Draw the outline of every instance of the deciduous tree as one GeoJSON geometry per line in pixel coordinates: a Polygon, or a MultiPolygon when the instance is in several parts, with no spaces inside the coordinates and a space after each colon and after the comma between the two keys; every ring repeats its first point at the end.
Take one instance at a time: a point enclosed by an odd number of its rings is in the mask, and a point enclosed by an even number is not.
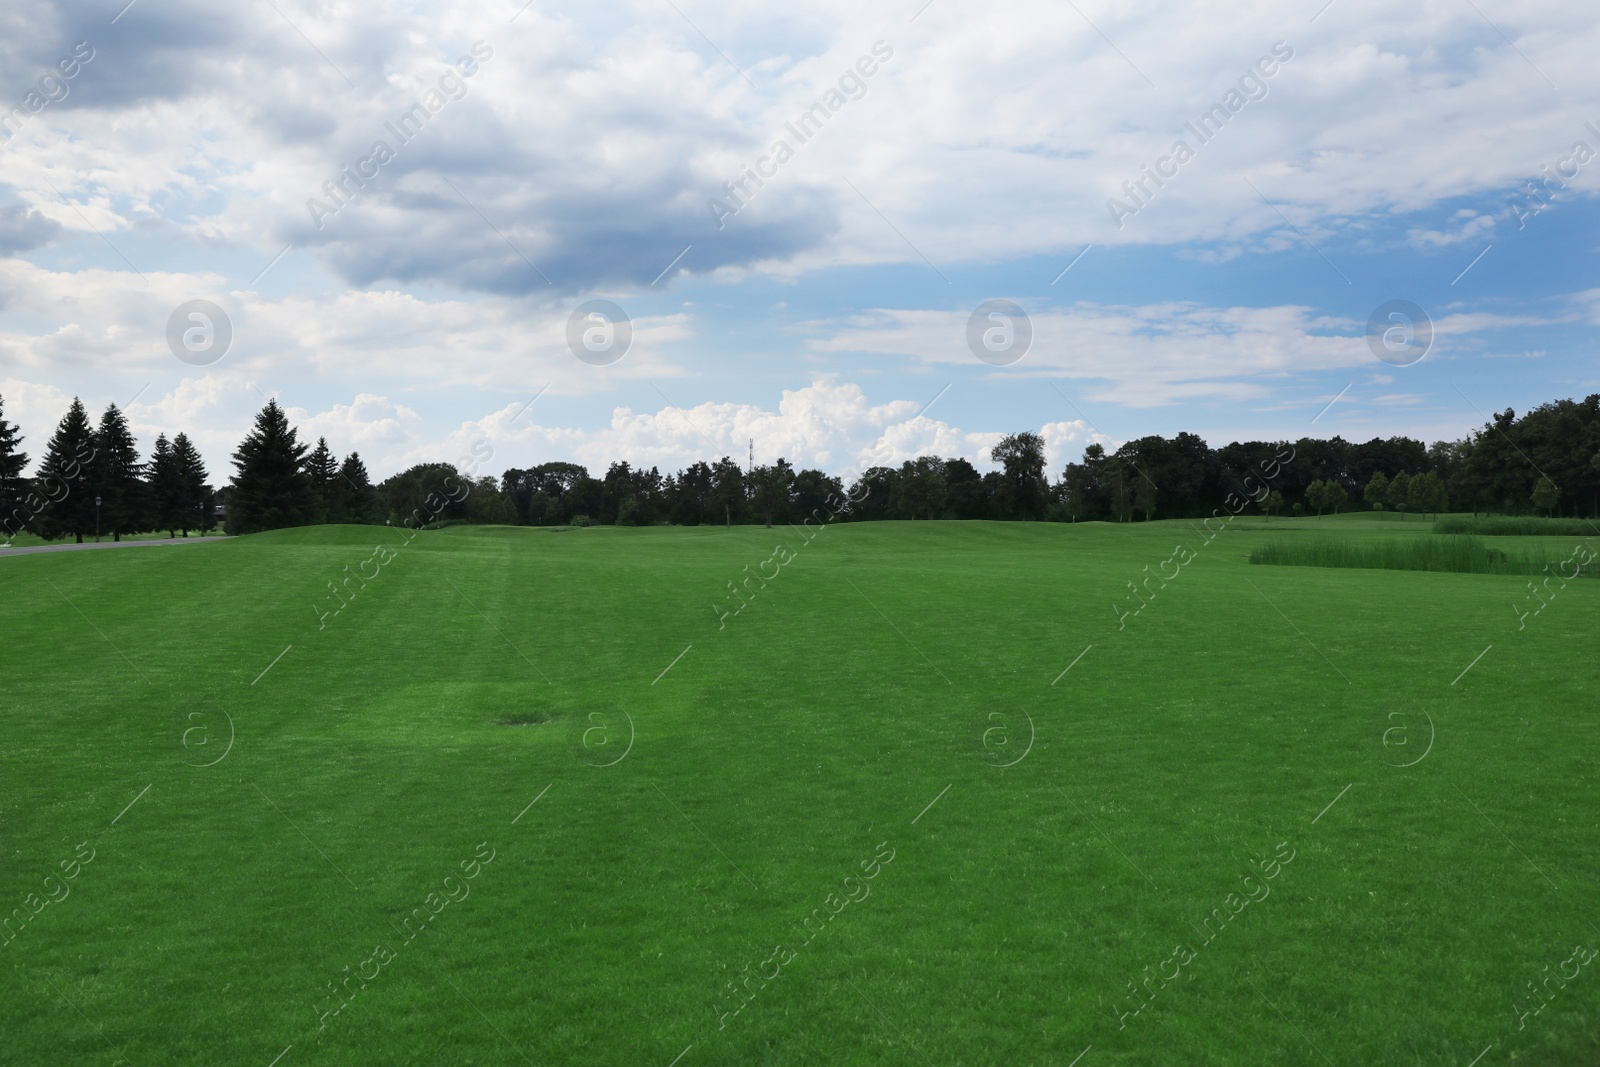
{"type": "Polygon", "coordinates": [[[1008,518],[1042,518],[1049,489],[1044,474],[1045,465],[1044,440],[1036,433],[1024,432],[1005,436],[990,451],[990,459],[1003,467],[1003,499],[1000,503],[1008,518]]]}
{"type": "Polygon", "coordinates": [[[1560,494],[1557,485],[1547,476],[1541,475],[1533,491],[1531,499],[1533,506],[1548,515],[1552,514],[1558,503],[1560,494]]]}
{"type": "Polygon", "coordinates": [[[1307,508],[1316,510],[1319,520],[1324,509],[1327,505],[1327,487],[1325,482],[1319,479],[1309,483],[1305,491],[1305,501],[1307,508]]]}
{"type": "Polygon", "coordinates": [[[1396,474],[1389,484],[1386,496],[1386,501],[1390,508],[1399,512],[1401,520],[1404,520],[1406,510],[1409,504],[1411,476],[1402,470],[1396,474]]]}
{"type": "Polygon", "coordinates": [[[1383,471],[1379,470],[1372,475],[1363,490],[1363,500],[1373,509],[1381,512],[1385,504],[1389,486],[1389,480],[1383,471]]]}

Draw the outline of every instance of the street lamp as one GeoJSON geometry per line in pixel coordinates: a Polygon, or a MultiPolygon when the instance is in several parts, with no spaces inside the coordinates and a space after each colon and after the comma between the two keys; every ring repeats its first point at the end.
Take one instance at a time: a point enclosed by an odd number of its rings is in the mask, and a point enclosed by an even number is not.
{"type": "Polygon", "coordinates": [[[102,498],[97,495],[95,499],[96,511],[96,527],[95,538],[97,544],[100,540],[100,507],[102,503],[102,498]]]}

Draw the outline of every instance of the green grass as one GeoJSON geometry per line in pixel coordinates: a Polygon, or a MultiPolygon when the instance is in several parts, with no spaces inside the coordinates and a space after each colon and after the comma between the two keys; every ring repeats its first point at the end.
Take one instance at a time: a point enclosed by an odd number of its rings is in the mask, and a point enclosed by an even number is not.
{"type": "MultiPolygon", "coordinates": [[[[1550,572],[1564,559],[1552,558],[1543,551],[1529,549],[1508,551],[1488,547],[1478,536],[1449,536],[1384,540],[1323,536],[1310,539],[1278,540],[1259,546],[1249,555],[1251,564],[1424,571],[1470,574],[1510,574],[1533,575],[1550,572]]],[[[1568,576],[1595,576],[1596,566],[1573,561],[1564,573],[1568,576]]]]}
{"type": "Polygon", "coordinates": [[[1237,522],[1206,545],[1197,524],[880,523],[832,527],[804,548],[788,529],[451,529],[417,536],[321,630],[312,604],[398,530],[326,527],[231,539],[174,550],[46,554],[0,559],[5,675],[0,773],[0,910],[18,907],[86,841],[94,860],[0,952],[0,1063],[196,1063],[301,1064],[643,1064],[812,1064],[1065,1065],[1140,1064],[1440,1064],[1492,1063],[1575,1064],[1600,1060],[1600,967],[1588,966],[1519,1030],[1516,998],[1581,944],[1599,947],[1600,783],[1597,778],[1600,586],[1574,582],[1518,628],[1525,577],[1248,566],[1251,549],[1284,536],[1396,537],[1397,523],[1343,518],[1237,522]],[[1294,861],[1208,945],[1196,928],[1281,841],[1294,861]],[[721,630],[713,604],[784,541],[799,554],[721,630]],[[1184,943],[1197,955],[1121,1030],[1113,1006],[1184,943]],[[323,1031],[313,1007],[381,945],[394,957],[323,1031]],[[741,1012],[718,1025],[734,977],[772,967],[778,945],[794,955],[741,1012]],[[879,872],[809,944],[798,923],[859,889],[863,862],[879,872]],[[411,942],[398,927],[432,893],[440,909],[411,942]],[[445,882],[485,844],[495,856],[469,883],[445,882]]]}
{"type": "Polygon", "coordinates": [[[1532,517],[1528,516],[1449,516],[1434,523],[1433,532],[1441,534],[1470,534],[1484,536],[1543,536],[1588,537],[1600,534],[1600,523],[1585,519],[1532,517]]]}

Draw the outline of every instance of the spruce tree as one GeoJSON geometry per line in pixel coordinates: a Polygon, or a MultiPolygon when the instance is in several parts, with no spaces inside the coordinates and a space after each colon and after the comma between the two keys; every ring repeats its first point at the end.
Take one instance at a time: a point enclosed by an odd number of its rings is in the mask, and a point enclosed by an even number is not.
{"type": "Polygon", "coordinates": [[[123,413],[112,403],[104,412],[95,436],[97,452],[90,468],[91,490],[102,500],[99,527],[102,532],[111,534],[119,542],[123,533],[134,534],[146,526],[142,472],[135,442],[123,413]]]}
{"type": "Polygon", "coordinates": [[[364,463],[357,452],[351,452],[344,460],[339,472],[337,484],[341,494],[338,521],[358,523],[375,523],[377,516],[377,496],[364,463]]]}
{"type": "Polygon", "coordinates": [[[189,529],[195,529],[202,533],[209,531],[216,524],[213,515],[212,490],[207,484],[208,475],[203,461],[187,435],[179,432],[172,444],[178,488],[177,525],[183,536],[187,537],[189,529]]]}
{"type": "Polygon", "coordinates": [[[27,523],[31,514],[24,502],[28,487],[21,474],[28,462],[28,455],[20,451],[21,438],[18,427],[4,420],[3,398],[0,398],[0,543],[8,543],[27,523]]]}
{"type": "Polygon", "coordinates": [[[34,519],[35,532],[49,541],[70,534],[81,544],[84,534],[95,530],[94,492],[89,483],[89,468],[95,459],[96,447],[94,431],[87,412],[79,399],[75,398],[50,440],[36,478],[37,492],[48,503],[34,519]]]}
{"type": "Polygon", "coordinates": [[[339,467],[337,459],[328,447],[325,437],[319,437],[317,445],[306,460],[306,470],[316,494],[319,507],[318,521],[329,522],[341,495],[335,483],[339,480],[339,467]]]}
{"type": "Polygon", "coordinates": [[[306,524],[316,507],[316,495],[305,469],[307,446],[298,442],[297,433],[275,400],[270,401],[256,416],[255,427],[232,456],[236,471],[228,494],[226,528],[232,535],[306,524]]]}
{"type": "Polygon", "coordinates": [[[150,519],[155,529],[168,531],[170,537],[176,537],[182,518],[180,511],[182,504],[181,486],[175,453],[164,434],[158,435],[148,467],[147,498],[150,505],[150,519]]]}

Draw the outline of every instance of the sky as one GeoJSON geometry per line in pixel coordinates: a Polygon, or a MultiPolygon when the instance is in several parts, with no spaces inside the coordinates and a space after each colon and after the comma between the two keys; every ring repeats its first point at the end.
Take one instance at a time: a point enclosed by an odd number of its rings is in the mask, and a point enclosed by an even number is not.
{"type": "Polygon", "coordinates": [[[0,14],[0,399],[36,461],[72,397],[124,409],[145,453],[158,433],[188,432],[220,484],[231,474],[230,455],[269,396],[287,408],[304,437],[361,454],[375,479],[424,461],[474,462],[481,474],[569,459],[600,473],[617,459],[668,470],[726,455],[850,473],[931,453],[989,464],[986,450],[1006,432],[1042,433],[1053,474],[1094,443],[1190,430],[1213,443],[1308,436],[1461,438],[1497,411],[1598,392],[1600,121],[1600,23],[1582,5],[1541,0],[1228,0],[1159,5],[1130,0],[817,2],[769,9],[699,0],[139,1],[8,0],[0,14]]]}

